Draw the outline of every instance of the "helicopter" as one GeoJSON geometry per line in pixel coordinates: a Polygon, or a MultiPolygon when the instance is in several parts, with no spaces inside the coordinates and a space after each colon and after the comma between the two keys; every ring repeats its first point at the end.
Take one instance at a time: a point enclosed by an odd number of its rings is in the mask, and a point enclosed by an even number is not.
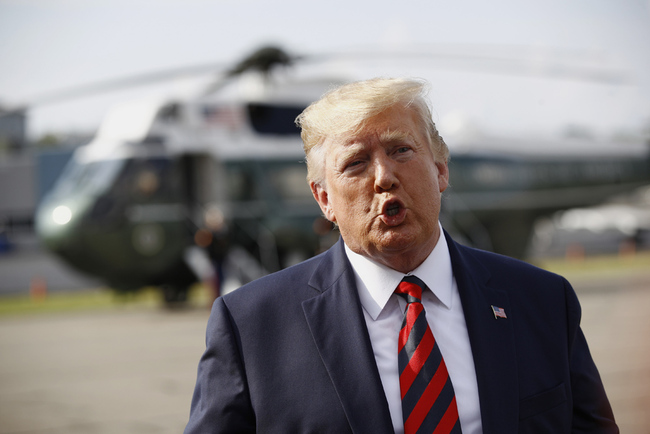
{"type": "MultiPolygon", "coordinates": [[[[227,258],[241,283],[303,260],[331,246],[337,237],[335,228],[325,220],[308,187],[300,132],[294,122],[297,115],[332,86],[350,81],[355,77],[319,72],[301,76],[284,72],[300,59],[276,47],[263,47],[228,70],[201,95],[183,99],[163,99],[121,104],[107,114],[93,141],[75,150],[69,164],[49,194],[40,202],[35,215],[36,232],[46,247],[76,269],[99,278],[118,291],[133,291],[146,286],[159,286],[168,305],[185,302],[191,285],[201,279],[202,269],[227,258]]],[[[498,137],[470,138],[451,147],[451,187],[443,197],[441,220],[448,230],[472,245],[522,258],[536,219],[566,208],[596,204],[615,194],[650,182],[650,150],[646,143],[615,150],[590,148],[589,156],[583,152],[571,153],[565,143],[520,141],[498,137]]]]}

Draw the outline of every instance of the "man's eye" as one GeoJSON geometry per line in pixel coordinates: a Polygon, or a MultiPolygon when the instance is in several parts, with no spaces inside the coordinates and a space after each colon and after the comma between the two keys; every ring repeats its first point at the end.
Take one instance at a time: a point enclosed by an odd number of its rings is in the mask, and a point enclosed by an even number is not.
{"type": "Polygon", "coordinates": [[[352,169],[362,164],[362,161],[358,160],[350,162],[346,165],[346,169],[352,169]]]}
{"type": "Polygon", "coordinates": [[[400,157],[411,155],[409,154],[414,151],[412,149],[410,146],[401,146],[396,148],[395,147],[394,154],[395,156],[400,157]]]}

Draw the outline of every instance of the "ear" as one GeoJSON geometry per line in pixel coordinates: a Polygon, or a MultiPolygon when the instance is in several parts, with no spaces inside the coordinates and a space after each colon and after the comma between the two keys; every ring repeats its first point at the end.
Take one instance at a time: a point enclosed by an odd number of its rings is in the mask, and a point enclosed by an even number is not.
{"type": "Polygon", "coordinates": [[[438,170],[438,181],[440,192],[444,192],[449,185],[449,173],[448,164],[446,160],[441,162],[436,162],[435,164],[438,170]]]}
{"type": "Polygon", "coordinates": [[[336,220],[326,189],[319,184],[310,181],[310,187],[313,195],[315,199],[319,205],[325,217],[331,222],[336,223],[336,220]]]}

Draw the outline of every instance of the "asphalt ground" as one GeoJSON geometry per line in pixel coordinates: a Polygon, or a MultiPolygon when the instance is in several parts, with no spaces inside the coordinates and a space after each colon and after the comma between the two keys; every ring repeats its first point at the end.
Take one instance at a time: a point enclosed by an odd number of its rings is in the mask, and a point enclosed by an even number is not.
{"type": "MultiPolygon", "coordinates": [[[[204,347],[204,334],[209,312],[204,303],[176,311],[165,310],[155,306],[142,306],[122,303],[105,308],[63,313],[57,312],[0,316],[0,434],[50,434],[99,433],[104,434],[181,433],[187,420],[197,364],[204,347]]],[[[623,434],[648,434],[650,430],[650,277],[650,260],[647,267],[623,268],[611,274],[598,267],[568,276],[577,291],[583,307],[583,327],[610,398],[623,434]]]]}
{"type": "Polygon", "coordinates": [[[4,434],[143,433],[181,433],[187,420],[198,361],[203,350],[205,329],[208,314],[207,307],[171,312],[155,308],[124,308],[67,314],[30,315],[0,318],[0,433],[4,434]]]}

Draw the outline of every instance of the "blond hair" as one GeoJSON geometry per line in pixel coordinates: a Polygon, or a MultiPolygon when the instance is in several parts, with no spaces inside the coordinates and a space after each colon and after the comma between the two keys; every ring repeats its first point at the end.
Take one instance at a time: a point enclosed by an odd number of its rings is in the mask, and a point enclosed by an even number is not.
{"type": "Polygon", "coordinates": [[[401,78],[375,78],[346,84],[329,91],[323,97],[306,108],[296,119],[296,124],[302,129],[301,134],[308,170],[308,180],[321,185],[324,180],[324,150],[322,145],[326,138],[339,135],[354,134],[360,131],[368,120],[390,108],[400,106],[413,110],[418,117],[424,137],[426,138],[436,160],[447,161],[449,157],[449,150],[433,122],[430,109],[426,98],[427,84],[421,80],[401,78]]]}

